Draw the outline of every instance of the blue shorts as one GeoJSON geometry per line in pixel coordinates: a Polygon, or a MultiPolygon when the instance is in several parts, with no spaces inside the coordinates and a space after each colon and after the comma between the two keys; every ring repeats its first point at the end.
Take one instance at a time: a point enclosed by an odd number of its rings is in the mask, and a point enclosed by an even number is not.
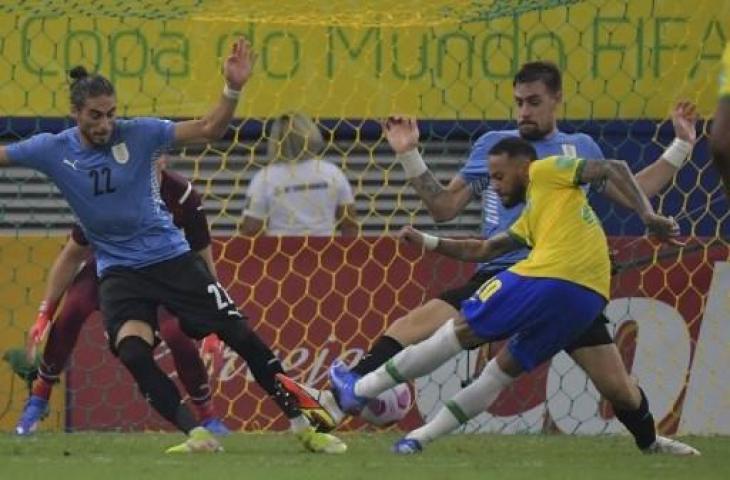
{"type": "Polygon", "coordinates": [[[569,345],[594,322],[606,305],[606,299],[595,291],[569,281],[558,279],[521,276],[505,270],[484,283],[472,297],[462,302],[461,312],[474,333],[487,341],[495,341],[509,338],[508,348],[513,357],[517,360],[525,371],[530,371],[569,345]]]}

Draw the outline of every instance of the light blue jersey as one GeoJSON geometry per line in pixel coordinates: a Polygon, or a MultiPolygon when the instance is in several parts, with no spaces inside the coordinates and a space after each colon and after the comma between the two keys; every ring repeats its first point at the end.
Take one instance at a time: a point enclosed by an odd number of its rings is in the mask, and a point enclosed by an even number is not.
{"type": "Polygon", "coordinates": [[[111,266],[141,267],[163,261],[185,253],[189,247],[181,231],[174,225],[170,214],[160,197],[153,159],[157,151],[170,145],[174,139],[174,124],[169,121],[152,118],[138,118],[129,120],[116,120],[109,147],[88,147],[82,141],[77,127],[67,129],[57,134],[39,134],[7,147],[7,154],[12,162],[43,172],[56,184],[72,208],[96,253],[98,275],[111,266]]]}
{"type": "MultiPolygon", "coordinates": [[[[521,203],[510,208],[504,207],[495,191],[489,185],[488,152],[496,143],[505,138],[520,136],[518,130],[490,131],[481,136],[474,144],[468,160],[460,172],[460,176],[470,185],[475,196],[481,199],[483,214],[483,236],[488,238],[506,230],[517,220],[525,204],[521,203]]],[[[603,153],[590,136],[581,133],[569,134],[558,132],[538,141],[530,141],[537,153],[538,159],[554,155],[561,155],[591,159],[604,159],[603,153]]],[[[479,270],[499,271],[505,269],[526,258],[529,252],[528,248],[510,252],[480,265],[479,270]]]]}

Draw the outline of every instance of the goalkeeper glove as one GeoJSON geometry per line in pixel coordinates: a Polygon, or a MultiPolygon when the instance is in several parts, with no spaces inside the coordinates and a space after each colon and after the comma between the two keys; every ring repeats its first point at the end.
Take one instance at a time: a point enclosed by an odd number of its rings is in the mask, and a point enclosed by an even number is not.
{"type": "Polygon", "coordinates": [[[36,358],[38,345],[44,341],[49,329],[51,321],[55,312],[56,305],[45,301],[40,304],[36,319],[28,334],[26,349],[26,355],[28,360],[32,362],[36,358]]]}

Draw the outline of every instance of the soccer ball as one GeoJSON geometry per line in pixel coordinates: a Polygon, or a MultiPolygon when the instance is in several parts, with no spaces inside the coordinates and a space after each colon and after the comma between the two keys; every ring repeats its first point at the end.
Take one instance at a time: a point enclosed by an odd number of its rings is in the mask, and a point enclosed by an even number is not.
{"type": "Polygon", "coordinates": [[[369,423],[379,427],[384,427],[392,425],[404,418],[410,409],[412,401],[412,396],[410,388],[407,384],[400,384],[391,389],[387,390],[368,402],[361,412],[360,417],[369,423]]]}

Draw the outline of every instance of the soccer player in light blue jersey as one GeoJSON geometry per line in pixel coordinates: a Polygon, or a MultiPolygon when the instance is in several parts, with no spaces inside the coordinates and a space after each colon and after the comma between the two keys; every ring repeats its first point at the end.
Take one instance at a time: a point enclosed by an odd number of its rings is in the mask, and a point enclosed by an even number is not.
{"type": "Polygon", "coordinates": [[[174,144],[217,140],[224,134],[233,116],[242,89],[251,75],[256,58],[248,43],[242,38],[235,42],[223,66],[225,85],[219,101],[209,113],[200,119],[175,122],[154,118],[116,119],[116,97],[113,85],[100,74],[89,75],[83,67],[73,68],[70,103],[77,126],[56,134],[42,133],[0,149],[0,165],[17,164],[43,172],[54,182],[69,203],[96,255],[100,303],[111,348],[135,379],[143,395],[159,414],[189,436],[185,443],[169,448],[168,452],[213,452],[221,450],[220,443],[205,429],[200,427],[184,404],[175,385],[154,361],[153,352],[157,327],[157,308],[161,305],[176,316],[184,333],[198,339],[213,333],[246,360],[256,380],[274,399],[289,419],[293,430],[306,449],[319,452],[342,453],[347,447],[336,437],[315,432],[296,404],[276,383],[274,375],[284,370],[271,351],[251,329],[224,288],[217,281],[201,256],[192,251],[182,232],[174,225],[172,216],[162,199],[153,161],[155,153],[174,144]]]}
{"type": "MultiPolygon", "coordinates": [[[[483,234],[486,239],[507,230],[519,216],[525,206],[521,201],[503,205],[495,191],[489,187],[490,175],[487,153],[497,142],[508,137],[520,137],[529,141],[537,151],[538,159],[555,155],[593,159],[605,158],[599,147],[587,134],[561,132],[557,127],[557,117],[562,105],[562,83],[560,71],[553,63],[540,61],[524,64],[513,79],[514,97],[517,119],[517,129],[486,132],[477,140],[465,165],[446,187],[442,186],[429,169],[417,150],[419,135],[416,120],[402,117],[389,118],[384,125],[384,133],[404,168],[406,175],[436,222],[452,220],[475,198],[481,201],[483,212],[483,234]]],[[[590,378],[603,397],[610,401],[617,417],[633,435],[639,449],[646,453],[693,454],[694,449],[677,441],[656,435],[655,427],[646,396],[627,372],[617,348],[606,326],[608,319],[601,313],[587,331],[565,349],[590,378]]],[[[465,285],[445,292],[398,319],[378,338],[364,358],[351,370],[358,375],[364,375],[378,368],[404,348],[425,340],[449,320],[457,317],[462,303],[489,279],[527,257],[528,250],[524,248],[503,255],[479,265],[476,273],[465,285]]],[[[688,157],[696,140],[696,116],[694,104],[679,102],[671,115],[677,137],[658,160],[636,174],[637,181],[645,195],[651,197],[669,183],[688,157]]],[[[330,414],[332,424],[340,423],[343,415],[330,391],[316,391],[287,381],[284,386],[308,403],[315,400],[330,414]]],[[[609,184],[603,193],[624,206],[629,206],[628,200],[609,184]]]]}

